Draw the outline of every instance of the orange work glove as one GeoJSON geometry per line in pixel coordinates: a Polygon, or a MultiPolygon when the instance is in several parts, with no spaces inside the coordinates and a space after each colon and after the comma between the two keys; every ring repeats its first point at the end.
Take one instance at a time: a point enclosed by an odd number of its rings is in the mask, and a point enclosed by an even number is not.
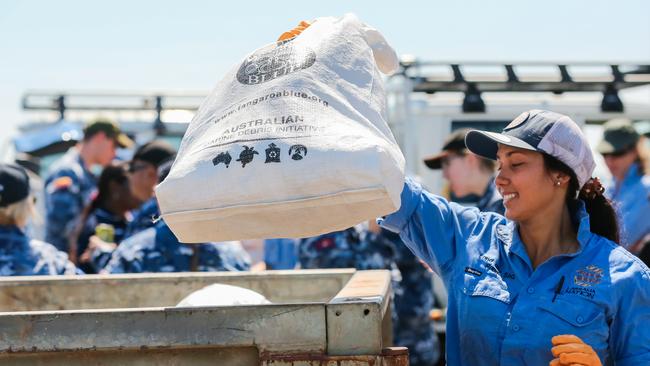
{"type": "Polygon", "coordinates": [[[301,21],[298,26],[297,26],[293,29],[287,32],[285,32],[279,37],[277,41],[282,41],[290,39],[297,36],[308,27],[310,26],[310,23],[309,23],[305,21],[301,21]]]}
{"type": "Polygon", "coordinates": [[[559,335],[552,338],[552,342],[553,346],[551,351],[555,359],[550,362],[550,366],[571,366],[575,365],[580,366],[603,366],[597,354],[592,347],[585,343],[578,337],[574,335],[559,335]]]}

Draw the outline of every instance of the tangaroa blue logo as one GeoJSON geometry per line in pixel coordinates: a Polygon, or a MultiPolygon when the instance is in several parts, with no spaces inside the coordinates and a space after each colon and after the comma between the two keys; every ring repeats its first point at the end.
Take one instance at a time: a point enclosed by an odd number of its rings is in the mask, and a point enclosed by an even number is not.
{"type": "Polygon", "coordinates": [[[316,55],[314,51],[307,47],[295,47],[292,42],[286,42],[278,45],[274,45],[263,48],[250,55],[242,64],[237,73],[237,79],[240,83],[248,85],[254,85],[262,83],[311,67],[314,63],[316,59],[316,55]]]}

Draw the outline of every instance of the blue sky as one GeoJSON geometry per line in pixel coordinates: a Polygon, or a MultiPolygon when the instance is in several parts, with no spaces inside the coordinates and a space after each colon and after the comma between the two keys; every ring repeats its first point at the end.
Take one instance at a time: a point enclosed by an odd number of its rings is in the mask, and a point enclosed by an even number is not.
{"type": "Polygon", "coordinates": [[[4,140],[12,127],[29,118],[20,108],[20,96],[27,89],[145,91],[209,90],[223,73],[250,51],[273,40],[300,20],[352,12],[369,24],[381,30],[399,54],[413,54],[422,59],[452,61],[603,61],[650,62],[650,0],[601,1],[597,0],[493,1],[477,0],[388,2],[372,1],[315,1],[293,2],[271,1],[137,1],[113,0],[109,2],[61,0],[57,1],[3,0],[0,6],[0,140],[4,140]]]}

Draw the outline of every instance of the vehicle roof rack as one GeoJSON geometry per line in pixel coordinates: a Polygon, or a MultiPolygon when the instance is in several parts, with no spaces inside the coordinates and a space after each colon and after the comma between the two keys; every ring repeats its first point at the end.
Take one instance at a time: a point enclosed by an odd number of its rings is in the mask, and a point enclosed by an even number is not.
{"type": "Polygon", "coordinates": [[[624,106],[618,95],[619,90],[646,85],[650,85],[650,64],[606,63],[572,63],[568,64],[546,63],[511,63],[507,64],[484,62],[464,63],[444,62],[421,62],[413,58],[405,57],[400,62],[400,74],[412,80],[413,91],[431,94],[439,92],[464,92],[463,112],[485,112],[485,104],[481,97],[481,93],[488,92],[548,92],[559,94],[570,92],[603,92],[601,107],[602,112],[623,112],[624,106]],[[491,69],[492,73],[469,75],[466,68],[491,69]],[[556,71],[552,74],[539,74],[539,69],[550,69],[556,71]],[[524,72],[520,69],[533,70],[532,74],[524,72]],[[500,75],[495,75],[494,69],[500,71],[500,75]],[[425,70],[435,70],[429,73],[425,70]]]}
{"type": "Polygon", "coordinates": [[[65,120],[67,111],[150,111],[155,112],[153,124],[154,129],[160,133],[164,133],[165,127],[161,117],[163,112],[167,110],[179,110],[196,111],[201,101],[205,98],[205,94],[195,93],[130,93],[108,92],[63,92],[41,91],[27,91],[22,98],[22,106],[24,110],[56,111],[59,115],[58,121],[65,120]]]}

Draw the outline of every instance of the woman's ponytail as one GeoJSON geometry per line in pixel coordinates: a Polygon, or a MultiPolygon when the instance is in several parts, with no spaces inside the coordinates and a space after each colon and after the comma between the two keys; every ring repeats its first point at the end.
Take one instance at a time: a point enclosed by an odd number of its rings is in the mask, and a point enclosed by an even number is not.
{"type": "Polygon", "coordinates": [[[606,238],[620,245],[620,235],[615,211],[611,201],[604,196],[604,190],[598,178],[592,178],[583,186],[579,193],[578,197],[585,202],[586,209],[590,217],[590,231],[606,238]]]}
{"type": "Polygon", "coordinates": [[[617,217],[612,202],[604,196],[604,189],[597,178],[592,178],[580,189],[576,175],[568,166],[559,160],[547,154],[542,154],[544,158],[545,166],[549,170],[562,172],[570,177],[569,186],[567,192],[566,202],[570,212],[574,218],[577,213],[578,205],[578,201],[582,200],[585,204],[590,221],[590,232],[606,238],[620,245],[620,235],[617,217]]]}

